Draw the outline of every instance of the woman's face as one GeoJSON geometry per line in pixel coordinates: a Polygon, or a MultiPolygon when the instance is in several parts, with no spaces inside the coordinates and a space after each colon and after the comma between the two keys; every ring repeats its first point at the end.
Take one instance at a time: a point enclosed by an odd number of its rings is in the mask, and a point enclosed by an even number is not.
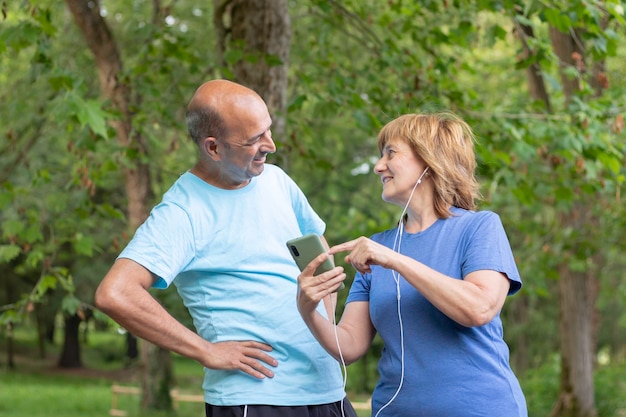
{"type": "Polygon", "coordinates": [[[424,162],[416,156],[408,144],[402,139],[395,138],[388,141],[382,151],[382,155],[374,167],[374,172],[380,176],[383,185],[382,198],[385,201],[403,207],[405,206],[416,183],[426,168],[424,162]]]}

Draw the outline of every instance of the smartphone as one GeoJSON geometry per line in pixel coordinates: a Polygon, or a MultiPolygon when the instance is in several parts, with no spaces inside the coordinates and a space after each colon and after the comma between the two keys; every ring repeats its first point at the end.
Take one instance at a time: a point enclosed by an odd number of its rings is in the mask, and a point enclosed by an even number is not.
{"type": "MultiPolygon", "coordinates": [[[[318,235],[314,234],[309,234],[288,241],[286,244],[294,260],[301,271],[316,257],[321,254],[327,252],[326,248],[318,235]]],[[[327,259],[318,267],[314,273],[314,275],[318,275],[335,267],[332,256],[327,259]]],[[[345,288],[343,281],[338,289],[339,290],[345,288]]]]}

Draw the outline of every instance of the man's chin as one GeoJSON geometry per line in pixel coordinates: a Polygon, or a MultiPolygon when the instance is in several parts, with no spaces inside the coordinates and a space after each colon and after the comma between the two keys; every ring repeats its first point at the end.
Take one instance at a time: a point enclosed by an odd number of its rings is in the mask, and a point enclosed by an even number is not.
{"type": "Polygon", "coordinates": [[[252,165],[251,168],[249,172],[251,177],[254,177],[259,175],[263,172],[265,164],[264,162],[258,162],[257,164],[256,160],[252,165]]]}

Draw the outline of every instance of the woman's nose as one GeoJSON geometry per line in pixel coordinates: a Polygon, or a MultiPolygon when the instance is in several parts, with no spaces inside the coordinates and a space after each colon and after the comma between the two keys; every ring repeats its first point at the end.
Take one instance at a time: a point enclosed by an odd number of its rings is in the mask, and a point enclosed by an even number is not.
{"type": "Polygon", "coordinates": [[[374,166],[373,171],[374,169],[374,173],[379,174],[380,174],[384,171],[386,166],[383,160],[383,158],[379,158],[379,159],[374,166]]]}

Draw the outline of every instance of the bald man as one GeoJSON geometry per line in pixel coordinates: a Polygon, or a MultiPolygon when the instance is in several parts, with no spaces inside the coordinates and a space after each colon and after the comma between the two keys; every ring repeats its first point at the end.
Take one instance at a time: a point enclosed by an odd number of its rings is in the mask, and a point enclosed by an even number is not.
{"type": "MultiPolygon", "coordinates": [[[[346,397],[339,364],[316,342],[297,311],[296,296],[298,270],[285,245],[287,240],[311,233],[323,236],[325,224],[312,208],[298,186],[279,168],[266,162],[267,155],[276,151],[271,132],[272,118],[263,99],[250,88],[225,80],[212,80],[201,85],[190,100],[187,111],[188,132],[199,150],[196,164],[177,179],[135,234],[102,281],[95,294],[96,305],[127,330],[139,337],[199,362],[205,370],[203,385],[207,417],[248,416],[296,417],[317,416],[357,416],[346,397]],[[151,287],[166,288],[173,283],[192,317],[196,332],[187,328],[170,315],[148,292],[151,287]]],[[[329,307],[320,304],[320,312],[326,316],[329,307]]]]}

